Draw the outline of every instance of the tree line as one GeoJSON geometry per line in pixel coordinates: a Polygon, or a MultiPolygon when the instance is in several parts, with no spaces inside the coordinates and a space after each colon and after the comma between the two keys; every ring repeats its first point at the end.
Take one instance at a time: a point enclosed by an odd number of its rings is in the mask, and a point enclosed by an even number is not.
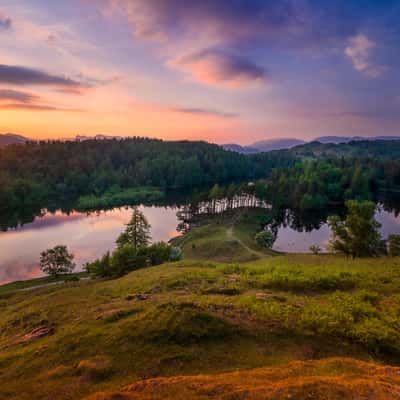
{"type": "MultiPolygon", "coordinates": [[[[263,177],[274,168],[292,165],[295,159],[289,154],[283,156],[276,154],[250,157],[225,150],[218,146],[204,142],[180,141],[165,141],[138,137],[122,140],[92,140],[81,142],[61,141],[30,142],[23,145],[13,145],[0,149],[0,208],[4,209],[19,208],[41,204],[52,199],[78,199],[82,196],[95,196],[105,203],[110,198],[109,189],[113,188],[114,193],[130,188],[151,187],[166,190],[188,189],[253,179],[263,177]]],[[[95,203],[97,198],[91,197],[90,202],[95,203]]]]}

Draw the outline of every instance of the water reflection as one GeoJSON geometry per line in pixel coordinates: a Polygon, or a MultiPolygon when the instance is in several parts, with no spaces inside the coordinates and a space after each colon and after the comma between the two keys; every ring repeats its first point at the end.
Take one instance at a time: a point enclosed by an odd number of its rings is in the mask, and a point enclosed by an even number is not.
{"type": "MultiPolygon", "coordinates": [[[[3,229],[9,229],[0,233],[0,283],[31,278],[42,275],[38,265],[40,252],[59,244],[67,245],[70,251],[74,253],[78,267],[101,256],[107,251],[115,249],[115,240],[124,229],[131,217],[131,207],[95,212],[89,214],[73,211],[66,207],[63,211],[44,212],[36,210],[36,218],[31,214],[14,216],[1,220],[3,229]]],[[[140,206],[152,226],[153,241],[165,241],[202,223],[203,218],[227,212],[234,213],[236,209],[263,208],[265,212],[265,220],[269,220],[269,227],[276,236],[274,250],[286,252],[308,252],[311,245],[316,244],[326,250],[331,234],[326,222],[329,215],[345,216],[345,208],[326,209],[316,212],[300,212],[272,208],[249,193],[213,201],[197,195],[197,201],[177,202],[154,206],[140,206]]],[[[382,225],[381,231],[384,238],[393,233],[400,234],[400,217],[397,210],[392,207],[397,203],[393,202],[380,207],[377,218],[382,225]]],[[[260,222],[260,226],[266,222],[260,222]]]]}
{"type": "MultiPolygon", "coordinates": [[[[316,224],[299,225],[299,216],[286,212],[288,214],[284,222],[279,225],[273,227],[276,229],[277,237],[273,247],[274,250],[286,252],[298,252],[302,253],[309,252],[309,247],[314,244],[319,245],[323,251],[327,251],[329,241],[331,237],[331,232],[329,227],[326,222],[326,218],[320,221],[316,224]]],[[[381,231],[382,237],[386,239],[389,234],[400,234],[400,217],[398,213],[390,212],[380,208],[376,215],[376,219],[382,224],[381,231]]],[[[337,210],[336,214],[340,215],[344,210],[337,210]]],[[[329,215],[334,215],[333,209],[329,215]]]]}
{"type": "MultiPolygon", "coordinates": [[[[124,209],[117,209],[89,214],[74,212],[67,214],[58,211],[54,213],[47,213],[38,217],[32,222],[17,228],[10,229],[6,232],[0,232],[0,283],[37,277],[42,275],[38,265],[39,255],[41,251],[59,244],[66,244],[70,251],[75,254],[75,261],[79,269],[83,264],[101,256],[108,250],[115,249],[115,240],[124,229],[124,225],[129,222],[132,212],[130,208],[124,209]]],[[[159,207],[140,207],[152,226],[152,235],[153,241],[168,240],[178,234],[176,228],[178,224],[177,208],[159,207]]]]}

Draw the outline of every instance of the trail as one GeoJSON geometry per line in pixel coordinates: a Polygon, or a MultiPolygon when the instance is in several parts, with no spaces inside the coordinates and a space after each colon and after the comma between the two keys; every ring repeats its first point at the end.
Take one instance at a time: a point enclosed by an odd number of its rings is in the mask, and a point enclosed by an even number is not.
{"type": "Polygon", "coordinates": [[[268,255],[260,251],[254,250],[252,249],[244,243],[241,239],[234,235],[234,226],[238,219],[238,216],[236,216],[232,223],[227,230],[227,235],[228,239],[237,241],[237,242],[251,254],[254,254],[261,258],[264,258],[268,256],[268,255]]]}

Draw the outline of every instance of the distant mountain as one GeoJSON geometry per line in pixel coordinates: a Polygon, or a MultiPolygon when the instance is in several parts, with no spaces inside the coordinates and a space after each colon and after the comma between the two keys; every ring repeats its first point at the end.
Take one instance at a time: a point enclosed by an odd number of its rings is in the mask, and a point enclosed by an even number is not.
{"type": "Polygon", "coordinates": [[[243,146],[236,144],[225,144],[221,146],[226,150],[240,153],[245,154],[252,154],[260,152],[257,148],[255,148],[248,146],[243,146]]]}
{"type": "Polygon", "coordinates": [[[324,136],[314,139],[314,141],[315,141],[326,144],[327,143],[332,143],[336,144],[343,143],[348,143],[354,141],[366,141],[387,140],[400,140],[400,136],[378,136],[368,137],[354,136],[350,137],[332,136],[324,136]]]}
{"type": "Polygon", "coordinates": [[[300,159],[311,159],[346,157],[364,158],[366,157],[380,159],[400,159],[400,138],[396,137],[389,139],[376,139],[369,138],[365,140],[355,140],[339,143],[322,143],[318,141],[309,142],[303,145],[297,146],[287,151],[293,156],[300,159]]]}
{"type": "Polygon", "coordinates": [[[291,149],[296,147],[313,143],[330,144],[343,144],[352,142],[373,141],[385,141],[400,140],[400,136],[375,136],[371,137],[351,136],[350,137],[344,136],[322,136],[308,142],[300,139],[292,138],[272,139],[268,140],[258,141],[248,146],[243,146],[231,143],[222,145],[222,147],[226,150],[232,151],[244,154],[251,154],[263,152],[267,152],[277,150],[291,149]]]}
{"type": "Polygon", "coordinates": [[[0,134],[0,147],[9,145],[14,144],[19,144],[24,143],[30,140],[30,139],[20,135],[11,133],[7,133],[5,134],[0,134]]]}
{"type": "Polygon", "coordinates": [[[296,146],[301,145],[307,143],[303,140],[294,138],[283,138],[281,139],[274,139],[258,141],[250,145],[250,147],[255,148],[259,151],[263,152],[267,152],[275,150],[288,149],[292,148],[296,146]]]}
{"type": "Polygon", "coordinates": [[[263,152],[267,152],[275,150],[289,149],[302,144],[305,144],[306,142],[302,140],[293,138],[284,138],[280,139],[273,139],[258,141],[254,143],[249,146],[243,146],[236,144],[225,144],[221,146],[226,150],[233,151],[245,154],[251,154],[263,152]]]}

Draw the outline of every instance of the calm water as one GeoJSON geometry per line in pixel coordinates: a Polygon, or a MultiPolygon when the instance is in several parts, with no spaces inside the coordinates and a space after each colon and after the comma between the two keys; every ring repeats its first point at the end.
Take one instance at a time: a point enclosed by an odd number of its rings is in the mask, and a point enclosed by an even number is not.
{"type": "MultiPolygon", "coordinates": [[[[281,226],[278,231],[278,235],[273,247],[276,251],[293,252],[309,252],[309,247],[314,244],[319,245],[323,251],[326,251],[331,234],[330,230],[327,224],[322,224],[318,229],[314,229],[310,231],[299,231],[288,226],[281,226]]],[[[396,217],[394,214],[382,210],[376,214],[376,218],[382,225],[381,232],[384,239],[390,234],[400,234],[400,215],[396,217]]]]}
{"type": "MultiPolygon", "coordinates": [[[[77,270],[82,269],[82,265],[101,256],[107,251],[115,248],[115,241],[119,234],[125,229],[125,225],[130,219],[133,210],[129,209],[117,209],[90,214],[74,212],[68,215],[58,212],[38,217],[32,222],[16,229],[11,229],[6,232],[0,232],[0,283],[37,277],[42,275],[38,264],[40,252],[59,244],[67,245],[69,250],[75,255],[75,261],[77,265],[77,270]]],[[[140,207],[151,224],[153,241],[167,240],[179,234],[176,230],[178,223],[176,209],[161,207],[140,207]]]]}
{"type": "MultiPolygon", "coordinates": [[[[67,245],[69,250],[74,253],[78,271],[84,264],[101,256],[107,251],[115,249],[115,241],[119,234],[125,229],[125,225],[130,219],[132,212],[130,208],[122,208],[89,214],[74,212],[67,215],[59,211],[54,213],[48,213],[23,226],[0,233],[0,283],[37,277],[42,275],[38,264],[40,252],[59,244],[67,245]]],[[[330,236],[330,230],[326,224],[322,224],[319,229],[314,229],[310,231],[300,231],[288,226],[280,226],[275,244],[274,249],[286,252],[308,252],[310,244],[318,244],[322,249],[326,249],[330,236]]],[[[140,207],[151,224],[153,241],[167,241],[178,234],[177,229],[179,221],[176,214],[178,210],[176,207],[140,207]]],[[[382,231],[384,237],[392,233],[400,234],[400,216],[396,217],[391,213],[382,211],[377,214],[377,219],[383,224],[382,231]]]]}

